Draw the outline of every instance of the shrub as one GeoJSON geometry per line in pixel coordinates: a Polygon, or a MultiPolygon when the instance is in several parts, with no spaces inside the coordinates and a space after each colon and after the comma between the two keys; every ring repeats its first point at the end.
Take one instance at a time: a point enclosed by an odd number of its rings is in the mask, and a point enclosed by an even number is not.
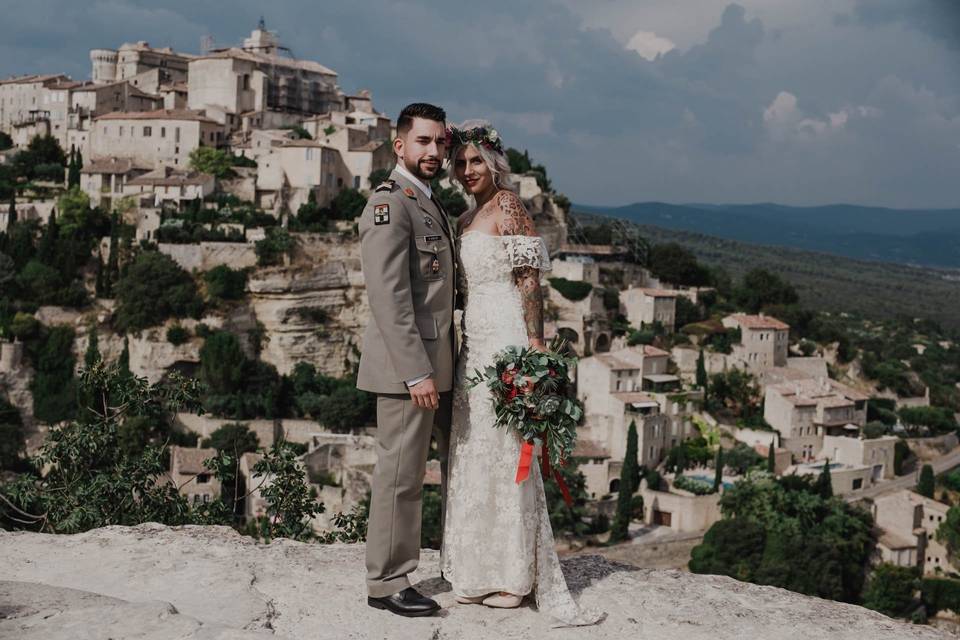
{"type": "Polygon", "coordinates": [[[259,266],[270,266],[283,264],[284,256],[288,256],[292,253],[294,246],[294,238],[284,229],[272,227],[267,229],[265,239],[255,242],[255,250],[259,266]]]}
{"type": "Polygon", "coordinates": [[[174,325],[169,327],[166,333],[166,338],[169,343],[178,346],[187,342],[190,338],[190,331],[180,325],[174,325]]]}
{"type": "Polygon", "coordinates": [[[247,280],[247,274],[245,270],[235,270],[225,265],[219,265],[204,273],[207,294],[212,298],[222,300],[235,300],[242,299],[244,294],[247,280]]]}
{"type": "Polygon", "coordinates": [[[233,160],[233,156],[227,152],[210,147],[204,146],[200,146],[190,152],[189,157],[190,167],[195,170],[204,173],[210,174],[219,179],[231,178],[237,174],[232,170],[233,160]]]}
{"type": "Polygon", "coordinates": [[[915,608],[916,604],[913,595],[919,585],[919,573],[917,567],[902,567],[885,563],[874,568],[867,582],[863,598],[863,606],[892,617],[905,617],[915,608]]]}
{"type": "Polygon", "coordinates": [[[7,470],[13,470],[19,467],[21,463],[21,457],[25,450],[25,442],[22,419],[18,409],[4,398],[0,396],[0,471],[7,470]]]}
{"type": "Polygon", "coordinates": [[[566,299],[574,302],[582,300],[588,296],[592,290],[592,284],[580,281],[573,281],[558,277],[548,279],[550,285],[562,295],[566,299]]]}
{"type": "Polygon", "coordinates": [[[675,478],[673,484],[675,488],[691,492],[696,495],[707,495],[714,492],[713,486],[709,483],[701,480],[682,475],[675,478]]]}
{"type": "Polygon", "coordinates": [[[31,345],[31,355],[36,372],[30,386],[33,397],[34,411],[35,417],[44,422],[52,423],[71,418],[76,414],[76,388],[73,370],[75,362],[72,350],[75,330],[65,325],[58,325],[49,329],[35,345],[31,345]]]}
{"type": "Polygon", "coordinates": [[[116,322],[118,328],[125,331],[138,331],[161,323],[171,317],[199,317],[204,306],[192,277],[167,255],[152,251],[139,253],[116,284],[117,309],[116,322]]]}

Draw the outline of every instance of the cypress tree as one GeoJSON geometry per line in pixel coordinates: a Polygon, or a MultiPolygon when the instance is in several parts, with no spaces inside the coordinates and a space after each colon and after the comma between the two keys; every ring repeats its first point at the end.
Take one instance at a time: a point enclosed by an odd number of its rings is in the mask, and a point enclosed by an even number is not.
{"type": "Polygon", "coordinates": [[[722,483],[722,477],[724,465],[723,456],[723,451],[722,447],[718,446],[715,462],[715,474],[713,488],[713,492],[718,492],[722,483]]]}
{"type": "Polygon", "coordinates": [[[57,254],[57,247],[59,235],[59,226],[56,219],[56,211],[52,210],[49,220],[41,236],[37,249],[37,257],[40,262],[51,267],[58,265],[57,254]]]}
{"type": "Polygon", "coordinates": [[[91,323],[88,334],[88,344],[84,359],[85,368],[89,369],[102,359],[98,346],[98,336],[95,323],[91,323]]]}
{"type": "Polygon", "coordinates": [[[120,276],[119,269],[118,228],[119,225],[117,213],[114,212],[111,217],[111,225],[109,251],[104,289],[106,297],[113,298],[114,287],[118,281],[120,276]]]}
{"type": "Polygon", "coordinates": [[[768,448],[767,465],[767,470],[769,473],[774,474],[776,469],[775,460],[775,449],[774,444],[772,440],[768,448]]]}
{"type": "Polygon", "coordinates": [[[706,390],[708,381],[705,365],[705,358],[703,350],[701,349],[698,356],[696,371],[696,384],[702,389],[706,390]]]}
{"type": "Polygon", "coordinates": [[[95,297],[100,298],[107,297],[106,294],[105,269],[102,257],[102,252],[98,250],[95,289],[95,297]]]}
{"type": "Polygon", "coordinates": [[[71,146],[70,156],[68,165],[67,180],[67,185],[69,189],[80,184],[80,168],[79,153],[76,152],[75,147],[71,146]]]}
{"type": "Polygon", "coordinates": [[[129,366],[129,345],[128,336],[124,335],[123,349],[118,360],[118,369],[120,374],[123,379],[127,379],[133,376],[129,366]]]}
{"type": "Polygon", "coordinates": [[[11,192],[9,207],[8,212],[9,216],[8,230],[11,229],[13,224],[17,221],[17,217],[16,202],[15,195],[11,192]]]}
{"type": "Polygon", "coordinates": [[[632,516],[632,497],[639,485],[638,442],[636,425],[633,420],[628,428],[627,447],[621,472],[616,514],[611,529],[610,542],[617,542],[629,539],[628,527],[632,516]]]}
{"type": "Polygon", "coordinates": [[[831,498],[833,495],[832,482],[830,470],[830,463],[829,459],[825,459],[823,469],[818,479],[816,485],[817,492],[822,498],[827,499],[831,498]]]}
{"type": "Polygon", "coordinates": [[[931,465],[927,464],[924,464],[921,470],[919,481],[917,487],[917,492],[921,495],[929,498],[933,498],[935,489],[935,482],[934,473],[931,465]]]}

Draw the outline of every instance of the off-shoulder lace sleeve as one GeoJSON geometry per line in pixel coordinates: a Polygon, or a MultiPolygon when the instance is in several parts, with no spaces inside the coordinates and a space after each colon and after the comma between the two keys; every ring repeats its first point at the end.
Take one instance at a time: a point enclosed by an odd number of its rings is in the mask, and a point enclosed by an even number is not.
{"type": "Polygon", "coordinates": [[[532,267],[542,271],[547,271],[551,269],[550,259],[547,247],[543,238],[536,236],[512,235],[502,236],[510,263],[513,268],[526,267],[532,267]]]}

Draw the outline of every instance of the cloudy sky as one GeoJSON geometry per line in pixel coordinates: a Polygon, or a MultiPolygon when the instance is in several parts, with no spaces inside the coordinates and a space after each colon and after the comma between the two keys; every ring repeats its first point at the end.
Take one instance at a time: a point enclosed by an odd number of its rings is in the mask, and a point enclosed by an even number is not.
{"type": "Polygon", "coordinates": [[[65,72],[80,80],[90,77],[88,50],[139,40],[196,54],[206,34],[218,45],[239,44],[262,15],[297,57],[314,59],[338,71],[343,90],[372,89],[377,108],[392,115],[408,101],[425,100],[443,104],[454,121],[478,116],[491,119],[511,146],[525,148],[547,167],[556,187],[577,202],[604,205],[644,201],[732,203],[769,201],[790,204],[851,203],[915,208],[960,206],[960,5],[956,0],[653,0],[491,0],[469,3],[422,0],[353,0],[349,2],[218,0],[5,0],[4,20],[0,24],[0,76],[32,72],[65,72]]]}

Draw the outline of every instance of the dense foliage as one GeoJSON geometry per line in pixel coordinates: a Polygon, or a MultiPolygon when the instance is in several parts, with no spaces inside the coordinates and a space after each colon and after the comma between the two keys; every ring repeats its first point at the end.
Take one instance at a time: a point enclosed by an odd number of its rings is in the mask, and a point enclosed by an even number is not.
{"type": "Polygon", "coordinates": [[[157,251],[143,251],[138,254],[117,283],[116,288],[117,307],[114,324],[123,331],[138,331],[161,323],[169,318],[199,317],[203,309],[203,302],[199,295],[193,278],[170,257],[157,251]]]}

